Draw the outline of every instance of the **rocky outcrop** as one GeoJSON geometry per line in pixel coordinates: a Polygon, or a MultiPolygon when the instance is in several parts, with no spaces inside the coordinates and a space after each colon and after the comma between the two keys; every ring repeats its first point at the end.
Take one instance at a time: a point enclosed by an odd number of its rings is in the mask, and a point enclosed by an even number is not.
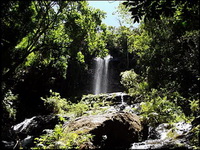
{"type": "Polygon", "coordinates": [[[13,126],[12,128],[13,132],[19,135],[19,136],[26,135],[40,135],[44,129],[53,129],[57,123],[58,124],[60,121],[59,116],[57,115],[45,115],[47,116],[43,115],[45,116],[35,116],[31,118],[27,119],[26,119],[22,122],[18,124],[13,126]]]}
{"type": "MultiPolygon", "coordinates": [[[[22,122],[13,126],[12,126],[11,130],[13,137],[13,141],[2,141],[2,143],[1,143],[3,148],[19,148],[19,146],[23,147],[24,148],[28,148],[33,145],[33,142],[34,138],[40,136],[40,135],[45,133],[47,129],[53,130],[56,124],[61,123],[62,123],[59,118],[61,116],[57,115],[42,115],[44,116],[38,115],[40,116],[35,116],[31,118],[26,119],[22,122]]],[[[65,117],[65,119],[70,119],[67,117],[65,117]]]]}
{"type": "Polygon", "coordinates": [[[91,141],[93,145],[93,147],[98,148],[127,148],[129,147],[131,143],[139,141],[138,140],[138,135],[142,128],[141,125],[140,121],[138,116],[127,112],[120,112],[116,113],[112,113],[101,115],[97,115],[82,117],[79,118],[74,121],[67,124],[68,129],[77,133],[83,133],[81,132],[88,133],[94,135],[93,141],[91,141]]]}
{"type": "Polygon", "coordinates": [[[148,135],[147,139],[141,142],[132,143],[130,149],[134,149],[132,150],[139,149],[180,149],[191,149],[191,147],[188,143],[187,139],[186,139],[188,131],[190,131],[191,127],[191,124],[184,122],[179,122],[177,123],[170,124],[168,123],[163,123],[159,125],[155,128],[151,127],[148,128],[149,133],[146,135],[148,135]]]}
{"type": "Polygon", "coordinates": [[[99,99],[107,101],[113,102],[114,105],[122,103],[122,101],[123,101],[128,104],[131,104],[136,103],[135,100],[136,99],[132,97],[126,93],[122,92],[113,92],[115,93],[100,94],[96,95],[88,94],[90,95],[85,95],[82,99],[82,101],[92,101],[90,102],[94,101],[94,102],[99,99]]]}

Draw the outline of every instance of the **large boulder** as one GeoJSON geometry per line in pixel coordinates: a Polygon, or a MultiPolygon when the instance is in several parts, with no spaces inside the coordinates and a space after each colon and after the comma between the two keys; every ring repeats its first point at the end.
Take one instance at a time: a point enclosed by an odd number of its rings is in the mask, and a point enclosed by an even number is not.
{"type": "MultiPolygon", "coordinates": [[[[11,127],[13,128],[11,128],[13,139],[15,141],[6,142],[8,141],[3,141],[2,144],[4,148],[8,148],[12,147],[19,148],[20,144],[23,148],[31,148],[29,147],[33,146],[33,142],[34,138],[40,136],[40,135],[45,133],[48,129],[53,130],[56,124],[63,123],[65,123],[64,122],[60,120],[60,116],[58,115],[38,115],[40,116],[35,116],[31,118],[26,119],[22,122],[11,127]],[[13,144],[14,143],[16,144],[13,144]]],[[[65,120],[69,119],[68,117],[64,116],[65,120]]]]}
{"type": "Polygon", "coordinates": [[[141,123],[138,116],[134,114],[126,112],[119,112],[117,113],[112,113],[100,115],[96,115],[90,116],[81,117],[67,124],[68,129],[77,133],[83,133],[81,132],[88,133],[94,135],[93,142],[92,140],[93,146],[93,147],[98,148],[127,148],[129,147],[131,143],[139,141],[138,140],[138,135],[142,128],[141,123]]]}
{"type": "Polygon", "coordinates": [[[36,135],[36,136],[41,134],[44,129],[53,129],[57,123],[58,124],[60,121],[59,116],[57,115],[42,115],[44,116],[38,115],[40,116],[35,116],[31,118],[27,119],[26,119],[22,122],[16,125],[12,126],[12,131],[20,136],[27,135],[36,135]]]}

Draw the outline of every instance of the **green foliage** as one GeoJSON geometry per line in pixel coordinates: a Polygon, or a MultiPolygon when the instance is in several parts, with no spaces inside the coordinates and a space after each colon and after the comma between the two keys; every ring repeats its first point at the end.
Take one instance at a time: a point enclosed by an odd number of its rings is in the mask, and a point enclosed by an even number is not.
{"type": "Polygon", "coordinates": [[[53,92],[51,89],[50,91],[50,95],[49,97],[45,99],[46,98],[40,98],[44,101],[44,105],[45,105],[47,110],[52,113],[56,114],[60,113],[64,113],[65,110],[66,112],[69,108],[70,101],[69,103],[65,98],[61,98],[60,94],[56,92],[53,92]]]}
{"type": "Polygon", "coordinates": [[[199,107],[200,101],[198,98],[197,100],[193,99],[194,100],[190,100],[190,108],[194,116],[198,116],[200,109],[199,107]]]}
{"type": "MultiPolygon", "coordinates": [[[[185,98],[183,98],[178,92],[174,92],[167,90],[170,88],[164,88],[159,90],[153,89],[149,90],[148,83],[133,71],[131,69],[130,71],[126,71],[121,73],[122,77],[121,79],[121,83],[128,89],[129,94],[137,99],[141,102],[140,107],[141,107],[140,111],[139,111],[143,121],[153,126],[155,126],[161,123],[171,123],[181,121],[186,121],[187,119],[183,111],[181,106],[185,106],[186,102],[187,102],[185,98]]],[[[193,102],[193,109],[195,109],[197,105],[196,102],[193,102]]]]}
{"type": "MultiPolygon", "coordinates": [[[[106,47],[105,39],[103,38],[106,28],[106,26],[102,24],[101,20],[105,17],[105,12],[88,6],[88,2],[84,1],[68,1],[58,2],[42,1],[40,2],[36,1],[24,2],[19,1],[15,2],[3,2],[2,5],[4,9],[2,11],[2,22],[1,22],[3,34],[2,35],[3,43],[2,64],[4,89],[3,93],[7,93],[7,89],[11,89],[14,85],[19,84],[18,80],[25,80],[24,78],[28,76],[32,76],[33,72],[36,74],[40,74],[46,83],[53,78],[61,83],[64,83],[67,77],[71,82],[69,82],[69,93],[73,93],[70,90],[74,91],[78,89],[73,88],[76,84],[83,81],[79,80],[78,74],[83,75],[87,69],[87,66],[92,57],[97,56],[103,56],[108,54],[108,49],[104,48],[106,47]],[[69,78],[68,75],[72,77],[73,79],[69,78]],[[75,61],[75,64],[70,62],[75,61]],[[77,68],[77,70],[71,68],[77,68]],[[73,75],[77,73],[77,76],[73,75]],[[77,72],[78,69],[80,73],[77,72]]],[[[58,83],[60,89],[64,85],[59,84],[58,83]]],[[[58,86],[53,82],[52,82],[53,86],[58,86]]]]}
{"type": "Polygon", "coordinates": [[[171,17],[176,16],[178,20],[179,18],[189,20],[187,19],[191,19],[191,15],[197,15],[199,14],[198,10],[199,4],[198,6],[199,2],[198,0],[192,1],[183,1],[177,0],[169,1],[157,0],[147,1],[143,0],[139,1],[131,0],[126,2],[122,3],[125,5],[126,5],[131,13],[134,20],[134,22],[138,22],[142,19],[144,18],[145,21],[153,19],[157,19],[157,20],[162,18],[162,16],[169,17],[171,17]],[[196,13],[193,12],[195,9],[196,13]]]}
{"type": "MultiPolygon", "coordinates": [[[[110,105],[112,105],[112,102],[107,100],[106,100],[108,96],[107,94],[101,94],[95,95],[90,94],[86,95],[83,95],[81,101],[83,103],[88,106],[88,112],[83,115],[92,115],[103,114],[107,111],[105,110],[108,110],[110,105]]],[[[113,94],[112,98],[114,99],[115,97],[113,94]]]]}
{"type": "MultiPolygon", "coordinates": [[[[97,108],[101,106],[108,106],[112,104],[112,102],[106,100],[108,95],[106,94],[99,94],[97,95],[89,94],[87,95],[83,95],[81,101],[88,105],[89,106],[91,107],[89,108],[97,108]]],[[[115,98],[114,94],[112,98],[114,99],[115,98]]]]}
{"type": "MultiPolygon", "coordinates": [[[[163,122],[175,122],[185,118],[181,108],[186,113],[191,111],[190,117],[195,118],[199,113],[199,76],[199,0],[193,1],[182,1],[178,0],[168,1],[157,0],[147,1],[137,1],[131,0],[126,2],[127,8],[122,5],[119,6],[119,12],[125,21],[131,21],[126,17],[129,15],[126,9],[130,9],[135,22],[141,22],[140,28],[136,29],[132,29],[121,25],[119,28],[109,27],[102,23],[102,19],[105,18],[105,12],[88,6],[88,1],[8,1],[2,2],[2,16],[1,20],[2,38],[1,46],[2,46],[1,56],[2,72],[2,90],[4,97],[2,102],[3,110],[3,119],[10,118],[15,120],[18,100],[18,95],[14,95],[9,89],[19,92],[20,103],[24,111],[28,111],[25,102],[28,104],[31,99],[37,100],[49,87],[53,87],[57,90],[69,95],[73,92],[77,95],[79,89],[84,85],[83,83],[86,72],[92,58],[97,56],[103,57],[110,53],[113,57],[117,57],[123,60],[121,68],[125,68],[130,69],[134,68],[137,74],[132,70],[126,71],[121,74],[122,79],[121,83],[126,87],[130,95],[141,101],[141,114],[144,120],[154,125],[163,122]]],[[[111,104],[106,101],[106,96],[98,95],[94,96],[90,95],[85,96],[77,103],[73,103],[64,98],[58,93],[50,91],[50,96],[46,98],[40,98],[43,100],[47,110],[51,113],[57,113],[66,114],[75,117],[89,114],[98,114],[104,112],[104,106],[108,106],[111,104]]],[[[40,148],[56,148],[54,141],[58,141],[63,136],[61,127],[55,127],[54,134],[42,137],[40,142],[45,145],[40,148]]],[[[63,148],[73,147],[75,141],[85,141],[75,133],[69,133],[67,139],[71,139],[63,148]]],[[[198,143],[195,139],[193,143],[198,143]]]]}
{"type": "Polygon", "coordinates": [[[122,4],[124,3],[120,3],[117,8],[117,11],[116,10],[115,15],[117,12],[118,15],[121,19],[118,21],[120,21],[120,25],[123,25],[121,24],[125,23],[129,25],[131,25],[133,22],[131,15],[131,13],[127,10],[131,9],[128,7],[128,8],[124,5],[122,4]]]}
{"type": "MultiPolygon", "coordinates": [[[[83,96],[80,102],[76,103],[72,103],[65,100],[67,99],[61,98],[61,97],[59,93],[53,92],[50,89],[50,95],[47,99],[42,98],[42,101],[43,99],[48,110],[54,113],[61,113],[71,117],[71,119],[79,117],[84,115],[95,114],[100,114],[104,112],[106,108],[100,108],[103,106],[109,106],[110,102],[106,101],[106,95],[100,94],[102,95],[91,95],[91,94],[83,96]],[[86,113],[87,111],[91,111],[90,113],[86,113]]],[[[35,142],[36,146],[32,149],[70,149],[74,148],[76,149],[80,148],[80,146],[85,144],[86,143],[91,141],[93,137],[91,134],[87,134],[83,132],[79,133],[74,132],[67,128],[63,129],[64,128],[60,125],[56,125],[56,126],[53,132],[48,134],[42,135],[38,138],[35,138],[35,142]]]]}
{"type": "Polygon", "coordinates": [[[149,88],[147,87],[149,87],[147,82],[145,81],[141,81],[141,82],[137,84],[137,87],[128,89],[128,92],[130,96],[135,97],[137,98],[142,96],[143,95],[147,92],[149,88]]]}
{"type": "Polygon", "coordinates": [[[52,133],[42,135],[38,138],[35,138],[35,142],[33,142],[37,145],[31,149],[70,149],[74,148],[76,149],[80,148],[79,146],[92,140],[93,136],[90,134],[83,134],[85,133],[80,134],[74,132],[66,129],[63,129],[62,125],[56,125],[52,133]]]}
{"type": "Polygon", "coordinates": [[[41,98],[44,102],[45,107],[47,110],[48,111],[55,114],[65,114],[70,116],[74,118],[82,116],[85,112],[89,110],[89,106],[83,101],[81,101],[77,103],[73,103],[64,98],[61,98],[60,94],[51,90],[50,91],[50,96],[45,99],[46,98],[41,98]]]}
{"type": "Polygon", "coordinates": [[[128,92],[131,96],[135,97],[139,96],[143,94],[145,94],[145,93],[148,89],[148,83],[144,80],[142,80],[142,78],[132,70],[128,70],[130,71],[121,72],[121,83],[127,90],[128,88],[128,92]]]}
{"type": "Polygon", "coordinates": [[[78,52],[77,55],[77,60],[82,63],[85,63],[84,58],[84,54],[83,56],[82,52],[78,52]]]}
{"type": "Polygon", "coordinates": [[[148,32],[143,31],[145,32],[139,31],[142,33],[137,34],[133,37],[134,39],[134,40],[131,46],[132,46],[132,51],[136,52],[137,55],[141,57],[143,57],[143,56],[147,51],[150,47],[149,48],[149,44],[152,40],[152,38],[146,33],[148,32]]]}
{"type": "Polygon", "coordinates": [[[66,148],[72,149],[71,148],[79,149],[81,145],[85,145],[83,144],[90,142],[92,140],[93,136],[93,135],[87,133],[87,134],[83,132],[78,133],[71,131],[70,130],[65,128],[65,136],[62,137],[61,140],[64,144],[66,141],[66,148]]]}
{"type": "MultiPolygon", "coordinates": [[[[81,100],[77,103],[72,103],[61,97],[59,93],[53,92],[50,89],[50,96],[45,99],[43,97],[42,99],[45,103],[45,105],[50,112],[55,113],[61,113],[67,115],[68,117],[69,115],[72,120],[78,117],[80,117],[84,115],[99,114],[103,113],[106,109],[102,107],[108,106],[112,103],[107,101],[106,102],[107,95],[106,94],[94,95],[88,94],[90,95],[84,95],[81,100]],[[87,113],[85,112],[90,112],[91,113],[87,113]]],[[[44,134],[37,138],[35,138],[35,147],[32,148],[35,149],[71,149],[73,148],[78,149],[85,144],[86,144],[92,140],[93,136],[90,134],[84,132],[76,132],[72,131],[66,127],[64,128],[60,125],[56,125],[52,133],[44,134]]],[[[115,96],[112,97],[115,98],[115,96]]]]}
{"type": "Polygon", "coordinates": [[[7,118],[8,117],[13,120],[17,119],[16,118],[16,110],[18,102],[18,95],[14,95],[10,89],[5,95],[3,101],[2,100],[3,113],[3,117],[7,118]]]}
{"type": "Polygon", "coordinates": [[[84,115],[95,114],[102,113],[108,109],[104,108],[102,107],[109,106],[110,106],[111,102],[107,101],[106,102],[107,95],[84,95],[81,100],[77,103],[73,103],[69,101],[64,98],[61,98],[60,94],[51,90],[50,91],[50,96],[46,98],[41,98],[44,102],[45,108],[48,112],[56,114],[64,114],[71,117],[72,118],[80,117],[84,115]],[[90,111],[90,113],[87,113],[85,112],[90,111]]]}
{"type": "Polygon", "coordinates": [[[144,97],[144,102],[141,103],[141,108],[140,112],[142,117],[143,117],[143,121],[147,122],[151,125],[154,126],[161,123],[169,123],[182,121],[186,121],[186,117],[182,110],[180,106],[170,100],[170,95],[164,93],[161,95],[159,91],[154,89],[151,92],[147,93],[144,97]]]}
{"type": "MultiPolygon", "coordinates": [[[[140,69],[140,73],[147,79],[150,88],[159,88],[166,87],[167,84],[176,82],[176,90],[186,97],[190,97],[194,94],[199,93],[198,83],[199,71],[198,72],[199,65],[198,61],[199,57],[199,38],[199,1],[172,1],[137,1],[131,0],[124,3],[131,13],[135,23],[140,21],[141,25],[130,38],[132,42],[129,44],[130,52],[137,54],[138,58],[137,61],[137,65],[140,69]]],[[[126,10],[121,9],[123,15],[126,10]]]]}
{"type": "Polygon", "coordinates": [[[138,77],[137,79],[138,75],[132,70],[128,70],[130,71],[121,72],[120,76],[121,74],[121,85],[122,83],[124,87],[125,86],[127,89],[137,87],[138,83],[138,77]]]}
{"type": "Polygon", "coordinates": [[[73,117],[78,117],[82,116],[85,112],[89,110],[89,106],[85,103],[81,101],[79,103],[75,104],[73,104],[71,105],[69,110],[67,114],[72,114],[75,116],[73,117]]]}
{"type": "Polygon", "coordinates": [[[41,135],[40,138],[35,138],[35,142],[34,142],[36,145],[37,146],[33,148],[36,149],[47,149],[53,147],[56,141],[58,141],[60,137],[61,137],[63,133],[62,132],[63,129],[62,129],[61,125],[56,125],[52,133],[41,135]]]}
{"type": "Polygon", "coordinates": [[[189,139],[190,144],[191,144],[193,149],[200,149],[199,143],[200,141],[199,142],[200,136],[200,125],[196,125],[198,126],[193,127],[191,131],[190,132],[191,137],[189,139]]]}

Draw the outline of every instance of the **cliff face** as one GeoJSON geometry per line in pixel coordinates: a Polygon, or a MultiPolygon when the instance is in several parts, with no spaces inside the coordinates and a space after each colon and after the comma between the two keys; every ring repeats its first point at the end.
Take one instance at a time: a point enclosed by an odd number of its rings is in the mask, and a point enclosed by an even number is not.
{"type": "MultiPolygon", "coordinates": [[[[121,79],[120,74],[121,72],[126,70],[126,69],[123,65],[123,60],[122,60],[119,58],[111,58],[108,67],[108,83],[107,93],[111,93],[116,92],[123,91],[125,90],[123,86],[121,85],[120,81],[121,79]]],[[[84,79],[84,84],[85,84],[83,89],[82,90],[82,94],[94,94],[95,78],[95,69],[96,65],[95,64],[95,60],[91,60],[87,74],[84,79]]]]}

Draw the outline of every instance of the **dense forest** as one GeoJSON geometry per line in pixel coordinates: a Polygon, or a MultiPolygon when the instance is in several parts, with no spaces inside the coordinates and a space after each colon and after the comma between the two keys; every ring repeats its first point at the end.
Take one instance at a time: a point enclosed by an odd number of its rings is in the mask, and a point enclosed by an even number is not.
{"type": "MultiPolygon", "coordinates": [[[[199,83],[200,79],[199,68],[199,0],[188,1],[172,0],[142,0],[138,1],[132,0],[125,1],[119,5],[117,10],[123,21],[131,25],[136,22],[140,23],[138,28],[124,26],[116,27],[106,25],[101,21],[106,17],[106,13],[101,10],[89,6],[88,1],[82,1],[1,1],[1,8],[1,96],[1,139],[1,143],[4,148],[15,148],[52,149],[69,149],[73,148],[80,149],[111,148],[114,144],[109,143],[120,143],[115,148],[130,148],[131,143],[148,140],[145,130],[155,128],[164,123],[172,126],[176,123],[183,122],[190,124],[191,128],[188,132],[178,137],[184,136],[190,148],[199,149],[199,131],[200,127],[199,120],[199,83]],[[128,101],[133,105],[138,104],[139,108],[131,107],[129,111],[121,110],[113,113],[122,115],[127,113],[131,116],[130,110],[137,114],[141,123],[141,130],[138,129],[138,139],[129,143],[117,142],[120,135],[112,136],[113,132],[102,135],[101,144],[98,143],[96,128],[90,132],[83,130],[81,132],[75,131],[75,125],[71,125],[70,122],[76,122],[77,118],[105,116],[108,109],[115,105],[114,101],[118,99],[115,93],[109,98],[111,92],[121,92],[128,97],[128,101]],[[25,144],[24,139],[32,128],[29,126],[25,133],[21,134],[23,127],[19,133],[13,133],[13,127],[26,119],[35,116],[54,116],[59,116],[53,127],[47,127],[42,129],[53,129],[49,134],[38,130],[31,143],[25,144]],[[94,94],[92,90],[95,73],[94,64],[97,57],[103,61],[107,55],[112,56],[108,70],[112,75],[108,81],[110,86],[109,92],[94,94]]],[[[176,140],[175,133],[169,133],[167,137],[176,140]]],[[[185,146],[180,144],[172,144],[176,147],[185,146]]],[[[113,127],[106,124],[105,126],[113,127]]]]}

